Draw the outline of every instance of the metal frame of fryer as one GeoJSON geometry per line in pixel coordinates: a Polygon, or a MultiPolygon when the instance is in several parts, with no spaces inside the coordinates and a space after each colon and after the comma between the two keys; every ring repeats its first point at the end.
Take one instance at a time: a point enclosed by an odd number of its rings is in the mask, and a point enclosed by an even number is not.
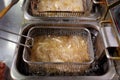
{"type": "MultiPolygon", "coordinates": [[[[105,55],[106,53],[107,50],[104,51],[106,52],[102,55],[105,56],[106,56],[106,57],[108,61],[108,66],[101,66],[105,68],[105,69],[108,68],[107,71],[103,72],[103,74],[101,75],[92,75],[88,76],[86,75],[84,76],[80,75],[73,77],[75,76],[40,76],[28,74],[24,74],[24,69],[19,69],[22,68],[24,64],[26,64],[22,59],[21,61],[23,54],[23,49],[24,49],[22,45],[22,47],[18,45],[16,49],[16,52],[14,52],[18,54],[15,54],[15,58],[14,58],[12,67],[11,72],[11,76],[15,79],[21,79],[30,80],[35,79],[40,80],[38,79],[45,80],[52,80],[65,79],[74,80],[72,79],[78,80],[82,79],[83,80],[106,80],[104,79],[109,80],[107,79],[111,80],[115,77],[116,77],[115,80],[117,80],[119,76],[117,75],[115,70],[115,66],[113,62],[113,60],[112,60],[107,56],[105,55]],[[22,61],[23,63],[20,65],[19,65],[22,61]]],[[[113,26],[115,26],[113,22],[113,25],[106,25],[103,27],[100,25],[97,24],[101,21],[97,21],[98,19],[98,17],[104,17],[104,14],[107,8],[107,0],[102,0],[103,2],[96,0],[90,0],[92,1],[94,2],[92,3],[100,7],[99,8],[97,13],[98,14],[93,14],[91,13],[89,14],[93,16],[85,16],[77,17],[79,16],[73,17],[36,17],[31,15],[27,12],[28,10],[29,4],[30,0],[25,0],[24,3],[23,7],[22,8],[24,12],[24,15],[25,19],[29,20],[28,22],[32,25],[30,21],[31,20],[35,22],[35,24],[37,20],[39,24],[40,22],[44,21],[47,25],[49,22],[49,20],[51,24],[53,20],[53,24],[51,25],[55,25],[54,24],[57,20],[59,24],[60,23],[62,22],[59,20],[62,20],[66,22],[72,21],[69,23],[75,23],[74,26],[76,23],[76,21],[80,23],[78,24],[84,24],[85,19],[86,20],[85,24],[89,24],[90,23],[92,25],[96,25],[95,26],[96,29],[97,27],[99,34],[100,32],[100,38],[103,39],[102,41],[101,39],[103,46],[100,45],[100,47],[103,47],[105,48],[104,43],[103,34],[105,33],[101,32],[101,27],[102,27],[104,31],[104,27],[109,27],[109,28],[113,26]],[[98,5],[102,5],[100,6],[98,5]]],[[[27,25],[24,29],[26,28],[27,30],[31,28],[30,25],[27,25]]],[[[19,41],[24,43],[24,41],[22,37],[19,41]]],[[[22,34],[23,33],[25,34],[29,32],[23,30],[22,34]]],[[[120,40],[117,33],[117,35],[114,35],[120,40]]],[[[99,40],[96,42],[94,43],[100,43],[99,40]]],[[[110,14],[109,14],[111,17],[111,12],[109,11],[110,14]]],[[[28,70],[28,67],[26,67],[27,69],[25,72],[28,70]]],[[[99,59],[103,59],[102,57],[99,59]]],[[[109,23],[108,20],[107,22],[109,23]]],[[[86,0],[88,1],[90,1],[88,0],[86,0]]],[[[93,26],[91,26],[93,27],[95,27],[93,26]]],[[[109,52],[108,54],[110,54],[109,52]]],[[[59,27],[60,29],[60,26],[59,27]]]]}
{"type": "MultiPolygon", "coordinates": [[[[40,76],[34,75],[24,74],[26,73],[23,73],[27,71],[23,69],[27,69],[28,69],[27,67],[25,68],[24,65],[25,65],[22,59],[23,51],[24,47],[19,45],[17,45],[14,58],[11,70],[11,75],[13,79],[18,80],[34,80],[32,79],[39,80],[54,80],[52,79],[56,80],[61,79],[78,80],[82,79],[83,80],[97,80],[95,79],[99,80],[103,80],[106,79],[106,80],[110,79],[109,80],[113,79],[116,74],[115,67],[113,61],[108,59],[108,70],[101,75],[94,75],[86,76],[88,75],[84,76],[85,75],[81,76],[83,75],[73,76],[40,76]]],[[[71,25],[71,24],[69,25],[63,24],[67,26],[65,27],[69,26],[73,26],[72,27],[76,25],[76,26],[80,26],[80,25],[86,28],[91,28],[97,30],[99,33],[99,26],[93,22],[92,23],[90,22],[86,23],[85,24],[87,25],[81,24],[77,24],[71,25]]],[[[27,35],[28,32],[30,28],[34,26],[35,25],[37,24],[26,24],[28,25],[24,25],[24,29],[20,32],[22,33],[20,34],[27,35]]],[[[27,40],[21,37],[19,40],[19,42],[25,43],[25,40],[27,40]]],[[[44,25],[44,23],[39,25],[42,25],[40,26],[44,25]]],[[[55,26],[55,24],[54,22],[51,26],[54,24],[55,26]]],[[[47,22],[46,25],[48,25],[47,22]]],[[[60,24],[59,28],[61,26],[60,24]]]]}

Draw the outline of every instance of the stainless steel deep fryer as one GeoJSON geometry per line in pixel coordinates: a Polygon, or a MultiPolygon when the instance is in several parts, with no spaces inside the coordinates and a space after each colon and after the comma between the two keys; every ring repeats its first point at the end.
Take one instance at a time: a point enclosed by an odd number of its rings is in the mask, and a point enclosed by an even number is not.
{"type": "MultiPolygon", "coordinates": [[[[82,62],[83,63],[67,62],[39,62],[35,61],[37,62],[32,62],[30,59],[31,52],[28,51],[31,51],[27,48],[24,49],[23,58],[23,59],[27,64],[29,68],[29,73],[41,75],[59,74],[61,74],[65,75],[70,73],[74,74],[72,73],[83,73],[88,70],[91,64],[94,60],[94,55],[92,43],[91,39],[91,35],[88,29],[84,28],[79,28],[73,27],[75,28],[71,27],[73,28],[63,27],[46,27],[36,26],[32,28],[29,31],[27,36],[28,36],[32,38],[37,37],[35,36],[48,35],[54,35],[59,36],[66,35],[64,36],[71,35],[76,35],[84,37],[87,43],[88,50],[88,54],[90,59],[90,61],[82,62]]],[[[27,39],[26,41],[26,45],[28,43],[27,39]]],[[[33,44],[34,46],[34,43],[33,44]]]]}

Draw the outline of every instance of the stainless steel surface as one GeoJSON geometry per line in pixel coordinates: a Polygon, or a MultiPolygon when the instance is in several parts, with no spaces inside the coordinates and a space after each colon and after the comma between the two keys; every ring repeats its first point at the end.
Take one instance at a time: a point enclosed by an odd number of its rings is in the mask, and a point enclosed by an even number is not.
{"type": "Polygon", "coordinates": [[[108,47],[119,47],[119,45],[116,39],[115,40],[115,35],[113,31],[113,28],[109,26],[107,27],[103,27],[101,30],[103,34],[105,47],[107,48],[108,47]]]}
{"type": "Polygon", "coordinates": [[[12,2],[0,12],[0,18],[2,18],[9,10],[12,6],[16,4],[19,0],[12,0],[12,2]]]}
{"type": "MultiPolygon", "coordinates": [[[[22,23],[23,18],[22,17],[21,18],[22,14],[20,6],[22,3],[22,1],[19,1],[19,3],[10,9],[6,15],[1,19],[0,20],[0,28],[11,31],[17,33],[19,33],[20,29],[20,26],[22,23]]],[[[0,61],[1,61],[5,62],[8,67],[11,68],[12,62],[15,50],[16,45],[10,42],[5,41],[0,39],[0,61]]],[[[16,36],[14,36],[10,34],[5,33],[0,31],[0,36],[13,40],[17,42],[18,41],[18,37],[16,36]]],[[[11,1],[12,0],[0,0],[0,10],[1,10],[6,7],[8,6],[11,1]]]]}

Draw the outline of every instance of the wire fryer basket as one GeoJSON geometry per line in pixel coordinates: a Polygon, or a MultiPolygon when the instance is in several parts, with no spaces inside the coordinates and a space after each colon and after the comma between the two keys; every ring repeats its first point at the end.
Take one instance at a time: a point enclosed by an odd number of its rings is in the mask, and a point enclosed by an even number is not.
{"type": "MultiPolygon", "coordinates": [[[[78,11],[80,10],[76,11],[63,10],[59,11],[61,10],[51,10],[53,11],[49,10],[51,11],[45,9],[45,11],[40,9],[41,10],[38,9],[39,3],[40,3],[45,0],[30,0],[28,6],[29,4],[28,14],[29,12],[32,16],[36,16],[39,17],[37,16],[41,17],[45,16],[43,17],[77,17],[75,16],[79,17],[77,16],[83,16],[84,14],[84,16],[89,14],[92,8],[92,0],[81,0],[82,2],[83,3],[79,5],[82,5],[84,10],[82,11],[78,11]]],[[[58,1],[60,0],[55,0],[58,1]]],[[[50,6],[49,4],[48,6],[50,6]]],[[[62,1],[61,2],[62,4],[62,1]]]]}
{"type": "MultiPolygon", "coordinates": [[[[67,36],[75,35],[84,37],[87,43],[88,54],[89,56],[89,61],[79,62],[52,62],[36,61],[31,61],[31,57],[30,59],[31,54],[30,50],[27,48],[24,49],[23,58],[23,60],[26,61],[24,62],[28,64],[29,73],[41,75],[45,75],[58,74],[74,74],[78,73],[82,74],[83,73],[88,69],[89,69],[89,68],[91,64],[94,60],[94,55],[93,48],[92,44],[91,37],[89,30],[85,28],[77,28],[73,27],[75,28],[70,27],[72,28],[68,27],[70,28],[66,27],[44,27],[36,26],[32,28],[31,28],[28,33],[28,36],[34,39],[34,37],[38,36],[47,35],[64,36],[62,35],[67,36]]],[[[28,43],[27,39],[26,41],[26,45],[28,43]]],[[[34,43],[33,44],[34,46],[34,43]]]]}

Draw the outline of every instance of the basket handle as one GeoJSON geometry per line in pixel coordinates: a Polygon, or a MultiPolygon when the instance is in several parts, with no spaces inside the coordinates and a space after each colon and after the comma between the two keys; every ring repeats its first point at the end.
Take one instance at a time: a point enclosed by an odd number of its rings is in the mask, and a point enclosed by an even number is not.
{"type": "Polygon", "coordinates": [[[10,40],[0,36],[0,39],[14,43],[22,46],[27,47],[29,48],[33,46],[33,38],[23,35],[18,34],[13,32],[2,29],[0,29],[0,31],[1,31],[12,34],[18,36],[26,38],[27,40],[31,42],[31,44],[24,44],[14,41],[10,40]]]}
{"type": "MultiPolygon", "coordinates": [[[[109,54],[115,54],[113,53],[109,53],[107,48],[104,50],[107,58],[113,60],[120,60],[120,57],[114,57],[109,54]]],[[[120,54],[120,51],[118,51],[119,53],[117,54],[120,54]]]]}
{"type": "Polygon", "coordinates": [[[108,59],[115,60],[120,60],[120,43],[119,45],[120,40],[119,42],[115,37],[116,37],[116,34],[114,34],[114,29],[111,27],[104,27],[101,29],[103,40],[104,40],[104,44],[105,48],[104,47],[105,54],[108,59]],[[115,56],[109,55],[111,54],[115,54],[115,50],[114,53],[112,53],[108,51],[110,47],[110,49],[114,49],[119,52],[116,53],[119,55],[115,56]]]}

